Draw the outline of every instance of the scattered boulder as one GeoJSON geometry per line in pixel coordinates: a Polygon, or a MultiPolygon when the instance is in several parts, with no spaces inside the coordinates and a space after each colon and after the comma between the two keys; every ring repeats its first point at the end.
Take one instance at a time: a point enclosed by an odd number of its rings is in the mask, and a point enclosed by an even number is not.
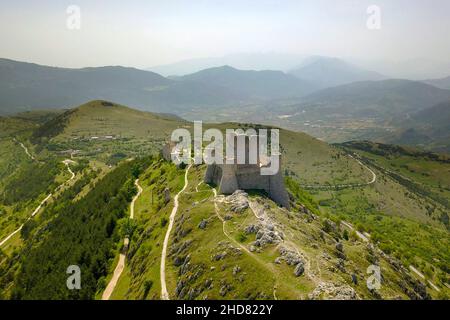
{"type": "Polygon", "coordinates": [[[207,220],[203,220],[199,223],[198,228],[202,229],[205,229],[207,225],[207,220]]]}
{"type": "Polygon", "coordinates": [[[177,297],[181,298],[184,294],[182,296],[183,290],[185,293],[185,282],[182,280],[180,280],[177,284],[175,292],[177,297]]]}
{"type": "Polygon", "coordinates": [[[343,252],[343,246],[342,242],[337,242],[335,248],[336,246],[336,250],[340,252],[343,252]]]}
{"type": "Polygon", "coordinates": [[[245,234],[255,234],[260,230],[260,226],[258,225],[251,224],[247,226],[244,230],[245,234]]]}
{"type": "Polygon", "coordinates": [[[358,280],[357,275],[353,273],[351,276],[352,280],[352,283],[356,285],[358,284],[358,280]]]}
{"type": "Polygon", "coordinates": [[[164,200],[166,205],[169,201],[170,203],[171,198],[170,191],[168,188],[165,188],[164,193],[164,200]]]}
{"type": "Polygon", "coordinates": [[[234,275],[238,274],[241,270],[240,266],[237,266],[233,267],[233,272],[232,270],[233,274],[234,275]]]}
{"type": "Polygon", "coordinates": [[[185,274],[189,270],[190,262],[190,255],[189,255],[187,256],[186,256],[179,270],[179,274],[181,275],[185,274]]]}
{"type": "Polygon", "coordinates": [[[174,261],[175,262],[173,262],[176,267],[177,265],[177,267],[182,265],[185,259],[185,257],[175,256],[174,261]]]}
{"type": "Polygon", "coordinates": [[[213,280],[210,278],[206,280],[205,279],[204,287],[207,289],[211,289],[213,285],[212,284],[213,280]]]}
{"type": "Polygon", "coordinates": [[[323,231],[327,233],[337,233],[338,229],[336,223],[328,219],[325,219],[323,223],[323,231]]]}
{"type": "Polygon", "coordinates": [[[224,252],[216,254],[217,255],[214,255],[213,259],[214,261],[218,261],[223,259],[227,256],[227,252],[225,250],[224,252]]]}
{"type": "Polygon", "coordinates": [[[294,275],[297,277],[301,276],[304,272],[304,263],[302,262],[297,264],[294,270],[294,275]]]}
{"type": "Polygon", "coordinates": [[[340,271],[344,273],[346,272],[345,267],[345,263],[344,259],[339,258],[337,263],[336,266],[340,271]]]}
{"type": "Polygon", "coordinates": [[[223,284],[220,289],[219,292],[219,293],[223,298],[230,290],[231,292],[231,286],[228,284],[223,284]]]}

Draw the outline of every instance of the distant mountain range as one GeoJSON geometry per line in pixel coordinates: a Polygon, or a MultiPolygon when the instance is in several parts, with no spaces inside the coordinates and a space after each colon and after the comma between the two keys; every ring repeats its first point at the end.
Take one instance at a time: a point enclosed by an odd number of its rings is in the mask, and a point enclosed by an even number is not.
{"type": "Polygon", "coordinates": [[[384,141],[391,143],[410,145],[426,145],[427,148],[443,152],[450,152],[450,98],[449,100],[436,104],[431,107],[420,110],[412,114],[407,121],[404,121],[402,125],[405,129],[401,130],[396,134],[385,137],[384,141]]]}
{"type": "Polygon", "coordinates": [[[224,67],[211,68],[177,78],[182,81],[202,83],[206,85],[213,83],[216,85],[241,94],[243,96],[248,96],[257,99],[279,99],[293,97],[299,97],[317,90],[315,86],[306,81],[298,79],[294,76],[278,71],[268,71],[238,70],[229,66],[222,66],[224,67]]]}
{"type": "Polygon", "coordinates": [[[390,116],[405,114],[427,108],[444,101],[450,99],[450,90],[445,90],[423,83],[414,81],[397,79],[389,79],[389,80],[357,82],[325,89],[311,94],[302,99],[302,105],[309,105],[316,109],[328,110],[330,112],[350,115],[371,116],[377,116],[382,118],[386,118],[390,116]]]}
{"type": "Polygon", "coordinates": [[[281,97],[298,97],[313,91],[313,86],[290,75],[277,71],[244,71],[227,67],[215,68],[176,79],[169,79],[153,72],[117,66],[92,68],[72,69],[50,67],[4,59],[0,59],[0,113],[13,113],[35,109],[64,108],[81,104],[89,100],[102,99],[115,101],[141,109],[162,112],[171,112],[196,107],[206,107],[210,108],[251,103],[257,102],[261,99],[277,99],[281,97]]]}
{"type": "Polygon", "coordinates": [[[304,55],[273,53],[243,53],[239,54],[232,54],[221,57],[200,58],[184,60],[174,63],[151,67],[146,70],[158,73],[164,76],[181,76],[197,72],[206,69],[224,66],[227,65],[237,69],[246,70],[254,70],[258,71],[267,70],[274,70],[287,71],[302,63],[308,56],[304,55]]]}
{"type": "Polygon", "coordinates": [[[425,80],[422,82],[441,88],[450,90],[450,76],[447,77],[438,79],[433,79],[425,80]]]}
{"type": "MultiPolygon", "coordinates": [[[[65,109],[93,100],[109,100],[143,110],[164,113],[168,113],[207,120],[206,112],[215,113],[217,108],[222,108],[224,116],[232,108],[247,121],[272,122],[281,116],[289,120],[288,127],[294,129],[306,121],[327,121],[327,126],[335,126],[337,120],[348,119],[376,121],[378,125],[401,129],[386,138],[388,142],[397,143],[408,142],[426,143],[430,141],[437,141],[446,148],[450,130],[446,125],[450,90],[446,90],[450,78],[421,81],[414,81],[398,79],[384,79],[384,75],[361,69],[339,59],[315,57],[303,61],[303,65],[288,72],[264,70],[240,70],[230,66],[215,67],[182,76],[164,77],[154,72],[116,66],[76,69],[50,67],[4,59],[0,59],[0,114],[9,114],[38,109],[65,109]]],[[[366,137],[379,138],[379,133],[366,137]]],[[[277,120],[276,125],[284,125],[277,120]]]]}
{"type": "Polygon", "coordinates": [[[373,80],[382,80],[388,78],[376,72],[364,70],[337,58],[319,57],[314,57],[305,61],[303,65],[290,71],[289,73],[320,88],[324,88],[337,86],[354,82],[373,80]]]}

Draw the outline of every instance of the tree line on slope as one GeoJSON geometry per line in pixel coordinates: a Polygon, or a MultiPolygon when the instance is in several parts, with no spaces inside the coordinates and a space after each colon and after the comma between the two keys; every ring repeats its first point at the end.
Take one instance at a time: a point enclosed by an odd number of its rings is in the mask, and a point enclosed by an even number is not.
{"type": "Polygon", "coordinates": [[[74,202],[69,198],[53,207],[53,214],[55,218],[48,224],[46,232],[40,236],[37,243],[26,250],[21,256],[21,266],[11,294],[12,299],[93,299],[97,291],[99,279],[107,274],[110,264],[115,254],[115,249],[120,237],[118,233],[117,221],[126,215],[129,203],[136,190],[131,182],[148,163],[150,159],[142,159],[123,163],[97,183],[85,196],[74,202]],[[67,290],[66,281],[69,276],[66,272],[69,265],[78,265],[81,270],[81,290],[67,290]]]}

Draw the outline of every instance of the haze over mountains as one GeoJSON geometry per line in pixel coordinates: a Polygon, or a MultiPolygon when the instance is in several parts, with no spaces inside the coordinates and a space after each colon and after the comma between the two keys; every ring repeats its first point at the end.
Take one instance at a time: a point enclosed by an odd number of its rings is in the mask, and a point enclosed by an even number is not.
{"type": "Polygon", "coordinates": [[[437,88],[423,83],[407,80],[393,79],[378,81],[362,81],[324,89],[306,97],[302,100],[310,104],[315,104],[314,108],[326,109],[334,113],[340,113],[350,115],[355,114],[375,116],[386,118],[393,115],[397,115],[430,107],[440,102],[445,101],[450,98],[450,91],[437,88]]]}
{"type": "Polygon", "coordinates": [[[302,55],[275,53],[250,53],[244,54],[232,54],[221,57],[200,58],[184,60],[175,63],[151,67],[147,69],[165,76],[180,76],[200,71],[205,69],[219,67],[227,65],[237,69],[246,70],[255,70],[259,71],[264,70],[274,70],[287,71],[301,64],[307,56],[302,55]]]}
{"type": "Polygon", "coordinates": [[[345,84],[359,81],[378,80],[386,79],[387,77],[376,72],[364,70],[337,58],[319,57],[314,57],[309,59],[301,66],[290,71],[290,73],[303,80],[311,82],[319,88],[323,88],[332,87],[345,84]]]}
{"type": "Polygon", "coordinates": [[[432,58],[415,58],[403,57],[399,60],[380,59],[376,60],[349,57],[336,59],[328,56],[316,55],[294,54],[273,53],[245,53],[231,54],[220,57],[212,57],[188,59],[168,64],[153,66],[145,69],[166,76],[180,76],[200,71],[205,69],[227,65],[242,70],[277,70],[288,72],[299,68],[316,61],[327,61],[339,60],[358,69],[367,70],[371,70],[383,75],[387,78],[399,78],[419,81],[425,79],[436,79],[447,77],[450,70],[450,63],[432,58]]]}
{"type": "MultiPolygon", "coordinates": [[[[429,107],[431,115],[436,113],[432,107],[444,103],[436,109],[446,112],[446,102],[450,100],[449,78],[418,81],[391,79],[374,71],[365,70],[340,59],[317,56],[302,60],[298,67],[287,72],[272,70],[240,70],[229,65],[209,68],[181,76],[165,77],[154,72],[118,66],[74,69],[51,67],[0,58],[0,114],[9,114],[38,109],[63,109],[79,105],[91,100],[105,99],[147,111],[176,114],[191,119],[211,120],[208,114],[216,114],[219,107],[224,120],[262,122],[288,127],[295,130],[306,130],[300,126],[306,121],[326,121],[331,128],[346,118],[345,127],[354,125],[351,121],[375,122],[377,126],[386,127],[380,132],[363,137],[376,138],[384,137],[382,141],[419,144],[448,138],[449,128],[441,125],[441,117],[429,117],[430,122],[422,123],[429,107]],[[236,109],[235,118],[227,115],[231,107],[236,109]],[[393,135],[386,137],[386,130],[396,130],[393,135]],[[287,117],[288,123],[278,121],[280,116],[287,117]],[[423,112],[421,116],[414,118],[418,112],[423,112]],[[430,130],[437,125],[439,130],[430,130]],[[242,117],[250,109],[249,115],[242,117]]],[[[275,56],[267,56],[254,62],[261,65],[275,56]]],[[[286,65],[293,62],[295,56],[286,56],[286,65]]],[[[439,143],[439,149],[447,150],[447,143],[439,143]]],[[[344,141],[355,136],[343,135],[344,141]]],[[[328,140],[328,136],[315,135],[328,140]]]]}
{"type": "MultiPolygon", "coordinates": [[[[364,70],[337,58],[314,57],[304,60],[301,66],[286,73],[281,71],[269,70],[256,71],[252,70],[241,70],[228,66],[215,67],[178,77],[167,78],[153,72],[117,66],[75,69],[50,67],[4,59],[0,59],[0,113],[12,113],[32,109],[62,108],[80,104],[93,99],[105,99],[115,101],[146,110],[162,112],[182,110],[188,108],[233,106],[241,104],[258,103],[265,100],[299,98],[321,89],[369,80],[373,81],[386,79],[386,77],[376,72],[364,70]]],[[[371,96],[370,87],[363,89],[369,84],[361,84],[356,86],[324,91],[316,96],[329,95],[344,90],[357,90],[361,91],[354,98],[360,97],[362,104],[367,95],[371,96]]],[[[423,81],[441,88],[446,88],[448,84],[448,79],[431,80],[423,81]]],[[[374,88],[376,95],[380,96],[380,91],[385,84],[380,83],[378,88],[374,88]]],[[[439,94],[433,104],[444,101],[439,94]]],[[[412,102],[420,104],[420,99],[412,102]]],[[[394,89],[387,86],[386,90],[394,89]]]]}
{"type": "Polygon", "coordinates": [[[259,99],[266,99],[287,98],[291,96],[298,97],[313,91],[313,86],[294,77],[279,71],[243,71],[227,67],[208,70],[176,80],[166,78],[152,72],[117,66],[77,69],[57,68],[9,60],[0,59],[0,113],[13,113],[33,109],[61,108],[81,104],[87,101],[97,99],[106,99],[147,110],[163,112],[178,110],[193,107],[215,107],[255,102],[259,99]]]}
{"type": "Polygon", "coordinates": [[[183,76],[177,79],[189,82],[196,82],[204,84],[208,84],[213,83],[218,86],[233,90],[235,92],[240,92],[244,97],[245,93],[251,97],[263,99],[278,99],[294,97],[299,97],[317,90],[316,86],[310,82],[299,79],[292,75],[283,73],[282,71],[268,71],[238,70],[229,66],[213,68],[200,71],[196,73],[183,76]]]}
{"type": "Polygon", "coordinates": [[[450,76],[447,77],[438,79],[431,79],[423,81],[424,82],[437,87],[450,90],[450,76]]]}

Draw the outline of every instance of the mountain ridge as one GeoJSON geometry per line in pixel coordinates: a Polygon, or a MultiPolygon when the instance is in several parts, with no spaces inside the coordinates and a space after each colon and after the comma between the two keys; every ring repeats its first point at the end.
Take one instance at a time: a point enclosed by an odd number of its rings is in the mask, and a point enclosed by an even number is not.
{"type": "Polygon", "coordinates": [[[322,57],[312,57],[300,66],[288,72],[300,79],[307,81],[321,88],[333,87],[350,83],[371,80],[383,80],[388,78],[376,72],[362,69],[338,58],[322,57]]]}

